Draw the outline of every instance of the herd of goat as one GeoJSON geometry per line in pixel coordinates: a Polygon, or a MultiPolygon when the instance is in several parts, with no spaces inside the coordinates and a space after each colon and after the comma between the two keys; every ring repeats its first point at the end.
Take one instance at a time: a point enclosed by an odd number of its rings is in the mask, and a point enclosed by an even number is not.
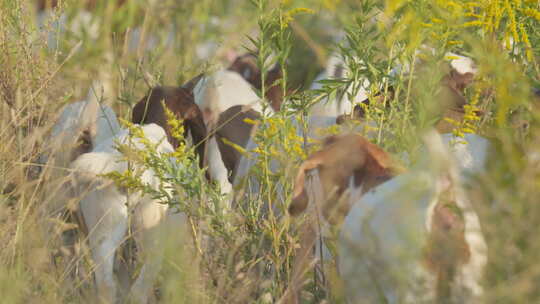
{"type": "MultiPolygon", "coordinates": [[[[345,294],[351,303],[418,303],[429,302],[476,303],[483,293],[482,276],[487,263],[487,248],[479,219],[468,199],[466,186],[471,176],[483,172],[491,142],[479,135],[467,134],[464,142],[456,142],[443,123],[424,135],[424,158],[406,171],[397,166],[388,153],[354,130],[323,138],[315,131],[354,119],[363,124],[377,123],[364,121],[361,103],[370,103],[364,88],[350,101],[345,96],[321,101],[311,108],[307,130],[298,127],[298,135],[319,140],[324,144],[300,165],[293,183],[292,199],[288,209],[290,216],[308,215],[299,233],[300,243],[295,253],[292,276],[282,302],[298,303],[306,271],[312,262],[313,247],[320,247],[318,237],[339,226],[337,267],[345,286],[345,294]]],[[[143,266],[129,292],[130,299],[147,304],[162,262],[163,254],[158,235],[170,231],[169,225],[186,222],[185,215],[143,193],[128,196],[127,192],[102,174],[134,170],[116,148],[116,144],[131,142],[129,130],[121,127],[113,109],[101,103],[103,90],[98,85],[89,90],[87,99],[65,106],[47,140],[48,150],[38,159],[42,165],[69,169],[71,194],[80,199],[78,209],[81,229],[87,236],[92,259],[96,266],[94,273],[98,295],[106,303],[116,303],[119,293],[114,268],[116,252],[124,243],[128,231],[132,231],[143,266]]],[[[157,146],[157,152],[164,155],[171,153],[181,144],[173,135],[163,105],[184,123],[185,137],[195,149],[201,168],[206,169],[207,179],[218,184],[223,194],[230,198],[238,185],[249,185],[250,196],[258,194],[257,180],[250,175],[250,169],[255,165],[256,155],[250,155],[257,145],[252,136],[259,126],[246,122],[246,118],[260,122],[261,115],[270,116],[279,111],[286,96],[277,81],[282,77],[280,66],[275,66],[262,78],[253,53],[237,57],[228,68],[201,75],[179,87],[154,87],[133,107],[131,122],[140,126],[145,138],[157,146]],[[256,91],[260,89],[265,78],[265,97],[271,107],[265,108],[256,91]],[[246,156],[227,142],[245,148],[246,156]]],[[[445,110],[463,115],[466,101],[464,90],[473,80],[476,72],[472,59],[457,56],[445,70],[446,74],[441,80],[439,94],[434,99],[445,110]]],[[[332,56],[326,69],[316,80],[342,78],[348,70],[338,56],[332,56]]],[[[156,188],[173,189],[163,184],[151,169],[145,169],[141,177],[144,183],[156,188]]],[[[225,207],[232,213],[234,208],[226,198],[225,207]]],[[[144,149],[144,144],[135,139],[135,148],[144,149]]],[[[326,255],[331,255],[327,248],[316,248],[326,255]]],[[[315,81],[312,88],[320,88],[321,84],[315,81]]]]}
{"type": "MultiPolygon", "coordinates": [[[[299,167],[289,208],[289,215],[310,214],[300,234],[301,244],[295,255],[292,278],[284,300],[293,301],[297,299],[309,258],[319,234],[333,226],[341,225],[339,271],[346,283],[348,298],[377,303],[381,295],[393,303],[404,301],[416,302],[420,294],[426,299],[457,297],[470,300],[482,295],[481,276],[486,263],[486,246],[477,216],[469,202],[462,186],[469,174],[481,171],[489,145],[487,140],[477,135],[466,135],[467,143],[451,144],[453,135],[433,132],[426,135],[426,154],[431,156],[404,174],[384,150],[357,133],[348,132],[322,139],[322,148],[308,157],[299,167]],[[401,202],[408,196],[398,195],[412,185],[416,188],[413,202],[401,202]],[[320,230],[312,218],[322,219],[326,227],[320,230]],[[421,240],[409,240],[410,236],[421,236],[421,240]],[[398,274],[406,278],[396,280],[398,274]]],[[[170,222],[185,222],[185,216],[145,194],[131,195],[127,206],[127,193],[102,174],[128,171],[128,163],[116,148],[116,143],[128,143],[131,131],[121,128],[113,109],[100,103],[100,89],[92,88],[86,100],[67,105],[51,131],[49,152],[40,158],[40,163],[70,168],[72,194],[80,198],[78,210],[96,268],[94,274],[99,296],[107,302],[114,303],[118,293],[114,270],[115,251],[121,247],[129,230],[133,231],[139,254],[146,261],[131,289],[129,297],[146,304],[161,263],[160,244],[155,233],[162,233],[170,222]]],[[[257,126],[246,122],[246,117],[258,122],[263,109],[260,100],[253,88],[262,81],[253,54],[237,57],[230,67],[207,75],[201,75],[179,87],[154,87],[132,109],[132,122],[140,125],[145,137],[157,146],[157,153],[171,153],[180,143],[172,134],[163,105],[184,123],[185,138],[190,138],[202,167],[207,169],[207,179],[218,183],[223,194],[230,194],[237,184],[248,182],[251,195],[257,195],[256,179],[249,175],[256,157],[243,154],[226,142],[231,142],[252,152],[256,146],[252,136],[257,126]]],[[[308,137],[317,138],[316,130],[337,124],[345,117],[362,119],[349,101],[329,100],[315,105],[309,120],[308,137]]],[[[448,91],[441,99],[463,100],[464,77],[456,68],[452,68],[440,84],[448,91]]],[[[265,115],[279,111],[283,98],[281,87],[270,86],[266,96],[272,106],[265,115]]],[[[158,188],[161,182],[150,168],[140,176],[144,183],[158,188]]],[[[325,78],[337,78],[335,60],[331,60],[325,78]]],[[[272,83],[281,76],[278,68],[269,72],[272,83]]],[[[144,145],[135,139],[135,148],[144,149],[144,145]]]]}

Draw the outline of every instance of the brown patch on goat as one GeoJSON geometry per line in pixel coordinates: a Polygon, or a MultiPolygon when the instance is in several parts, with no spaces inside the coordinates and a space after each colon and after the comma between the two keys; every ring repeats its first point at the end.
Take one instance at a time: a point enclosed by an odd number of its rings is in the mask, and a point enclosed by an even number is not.
{"type": "MultiPolygon", "coordinates": [[[[247,53],[237,57],[233,63],[229,66],[228,70],[237,72],[256,89],[261,90],[262,82],[261,72],[257,65],[257,58],[255,54],[251,53],[247,53]]],[[[279,82],[283,77],[281,68],[277,63],[273,68],[268,71],[265,80],[265,97],[269,100],[274,111],[279,111],[284,97],[282,88],[279,82]]]]}
{"type": "Polygon", "coordinates": [[[436,296],[439,302],[443,303],[450,297],[451,291],[451,285],[458,268],[469,261],[471,253],[465,238],[465,226],[462,213],[451,194],[446,192],[434,208],[432,219],[431,230],[428,237],[427,243],[424,249],[424,264],[426,268],[436,276],[436,296]]]}
{"type": "Polygon", "coordinates": [[[358,134],[348,134],[329,137],[325,142],[321,150],[312,154],[300,167],[294,185],[293,198],[288,210],[292,216],[297,216],[307,208],[308,202],[308,197],[305,187],[305,176],[308,170],[318,169],[325,202],[322,208],[323,215],[330,223],[335,224],[341,221],[346,215],[350,208],[346,199],[341,198],[349,185],[349,177],[354,176],[355,187],[362,185],[364,192],[393,177],[395,172],[394,164],[387,153],[358,134]]]}
{"type": "Polygon", "coordinates": [[[441,89],[439,93],[436,97],[441,103],[441,108],[443,112],[447,109],[463,109],[463,106],[467,104],[467,100],[464,95],[464,90],[472,83],[474,76],[472,73],[461,74],[452,68],[449,73],[442,78],[441,83],[441,89]]]}
{"type": "Polygon", "coordinates": [[[242,147],[246,147],[251,135],[254,125],[246,122],[245,119],[257,120],[261,117],[259,113],[251,109],[245,109],[241,104],[230,108],[220,114],[215,134],[222,159],[229,173],[229,181],[232,183],[236,174],[236,168],[242,156],[240,152],[230,145],[225,143],[224,139],[229,141],[242,147]]]}
{"type": "MultiPolygon", "coordinates": [[[[325,139],[321,150],[312,154],[300,167],[294,185],[293,198],[288,210],[292,216],[297,216],[308,208],[309,199],[305,187],[305,176],[308,170],[318,169],[324,199],[323,206],[316,206],[321,207],[323,217],[332,225],[339,226],[349,211],[348,196],[344,194],[349,185],[350,177],[354,176],[355,187],[362,185],[364,192],[393,177],[396,173],[392,161],[387,153],[358,134],[345,134],[347,135],[331,136],[325,139]]],[[[295,252],[291,282],[283,297],[283,303],[298,303],[299,291],[303,277],[310,267],[311,259],[311,249],[317,240],[316,223],[317,214],[313,211],[319,208],[311,208],[310,213],[300,228],[299,234],[300,246],[295,252]]]]}
{"type": "Polygon", "coordinates": [[[191,90],[185,88],[169,87],[156,87],[151,89],[148,95],[144,97],[134,106],[132,114],[132,122],[139,124],[147,124],[154,123],[162,127],[165,131],[169,141],[175,149],[179,146],[178,140],[172,136],[171,130],[168,124],[166,115],[162,105],[162,100],[169,110],[174,113],[175,117],[180,120],[183,120],[185,128],[184,137],[187,137],[187,132],[190,131],[193,139],[193,145],[196,146],[196,151],[199,156],[199,161],[201,168],[204,166],[204,159],[206,142],[205,141],[207,131],[203,120],[201,111],[195,103],[191,90]]]}
{"type": "Polygon", "coordinates": [[[92,151],[94,147],[92,139],[95,135],[91,134],[93,133],[91,129],[86,129],[82,131],[77,140],[77,142],[71,154],[70,161],[74,161],[76,159],[81,155],[92,151]]]}

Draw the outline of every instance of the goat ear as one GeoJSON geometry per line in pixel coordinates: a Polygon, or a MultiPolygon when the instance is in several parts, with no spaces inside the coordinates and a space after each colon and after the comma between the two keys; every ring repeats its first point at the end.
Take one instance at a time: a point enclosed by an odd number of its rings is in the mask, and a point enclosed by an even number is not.
{"type": "Polygon", "coordinates": [[[358,162],[357,161],[358,167],[354,169],[355,180],[356,186],[363,182],[360,177],[364,177],[368,176],[371,178],[388,178],[401,171],[395,164],[386,152],[376,145],[362,138],[362,146],[365,151],[363,155],[364,159],[358,162]]]}
{"type": "Polygon", "coordinates": [[[367,142],[366,149],[370,158],[372,159],[374,163],[377,167],[385,170],[391,167],[391,160],[387,153],[379,147],[376,145],[366,141],[367,142]]]}
{"type": "Polygon", "coordinates": [[[288,209],[289,215],[296,216],[303,212],[307,207],[309,199],[305,189],[305,180],[306,172],[316,168],[322,164],[322,159],[321,154],[316,152],[301,165],[299,169],[296,177],[294,182],[293,197],[292,201],[288,209]]]}
{"type": "Polygon", "coordinates": [[[188,90],[192,93],[195,87],[198,83],[204,76],[204,73],[201,73],[181,86],[181,88],[183,88],[188,90]]]}

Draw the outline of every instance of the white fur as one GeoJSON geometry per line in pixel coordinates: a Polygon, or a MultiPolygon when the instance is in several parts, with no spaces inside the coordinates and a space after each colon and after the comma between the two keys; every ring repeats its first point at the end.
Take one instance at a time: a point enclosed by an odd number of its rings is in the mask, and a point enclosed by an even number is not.
{"type": "Polygon", "coordinates": [[[211,178],[219,183],[220,187],[222,193],[227,194],[232,193],[232,186],[228,179],[228,172],[222,159],[220,151],[215,136],[213,136],[208,139],[207,145],[207,149],[208,171],[211,178]]]}
{"type": "Polygon", "coordinates": [[[446,148],[440,138],[428,141],[430,159],[428,168],[423,164],[409,172],[389,180],[370,191],[356,201],[345,220],[341,231],[340,242],[339,271],[346,285],[346,293],[351,301],[382,302],[381,295],[389,303],[420,303],[433,300],[436,280],[433,275],[426,270],[422,264],[423,247],[430,231],[434,205],[438,202],[440,194],[448,187],[455,194],[457,206],[463,211],[465,226],[465,237],[471,251],[471,260],[460,268],[453,282],[452,296],[458,303],[476,303],[482,294],[480,282],[487,260],[487,248],[480,227],[478,218],[461,188],[457,169],[448,164],[449,158],[444,157],[446,148]]]}
{"type": "Polygon", "coordinates": [[[210,75],[203,77],[196,85],[194,89],[194,96],[195,102],[199,107],[205,116],[205,123],[209,125],[216,122],[220,114],[229,108],[236,105],[251,105],[255,111],[262,112],[262,107],[260,99],[254,91],[249,83],[244,79],[238,73],[226,70],[220,70],[210,75]]]}
{"type": "MultiPolygon", "coordinates": [[[[117,289],[113,273],[113,268],[115,252],[121,245],[127,236],[128,223],[130,223],[141,255],[144,259],[144,264],[140,274],[131,289],[133,300],[146,304],[161,263],[162,253],[159,233],[163,230],[168,206],[160,203],[149,196],[138,193],[133,193],[128,197],[124,189],[118,189],[111,181],[97,175],[116,171],[121,172],[128,170],[128,163],[122,159],[122,155],[115,148],[115,142],[128,143],[129,137],[129,130],[122,130],[119,134],[100,143],[92,152],[83,154],[73,162],[72,167],[74,171],[74,189],[77,196],[82,198],[80,202],[80,210],[89,233],[88,238],[93,259],[96,266],[95,274],[98,291],[98,295],[109,303],[115,303],[117,289]],[[131,222],[127,219],[132,214],[131,222]]],[[[142,126],[145,137],[152,143],[159,144],[156,150],[160,153],[169,153],[174,151],[172,147],[167,140],[165,132],[162,128],[154,124],[142,126]]],[[[142,182],[157,190],[161,183],[152,170],[145,170],[141,177],[142,182]]],[[[141,150],[145,147],[137,140],[132,140],[133,146],[141,150]]],[[[164,185],[166,189],[171,189],[171,185],[164,185]]],[[[139,169],[131,167],[132,171],[139,169]]]]}
{"type": "MultiPolygon", "coordinates": [[[[203,113],[204,122],[211,131],[220,114],[229,108],[236,105],[251,105],[255,111],[262,112],[263,108],[261,104],[260,99],[254,91],[249,83],[241,77],[238,73],[225,70],[221,70],[202,78],[196,85],[194,89],[194,96],[195,102],[199,107],[203,113]]],[[[213,179],[217,180],[221,187],[222,193],[231,193],[232,187],[227,178],[228,174],[217,145],[213,136],[208,139],[207,156],[209,174],[213,179]]],[[[273,112],[270,107],[267,108],[268,114],[273,112]]]]}
{"type": "Polygon", "coordinates": [[[449,52],[445,55],[448,57],[454,58],[450,61],[451,66],[459,73],[461,74],[470,73],[475,74],[477,73],[477,69],[475,65],[473,60],[469,57],[463,56],[449,52]],[[456,58],[453,57],[458,57],[456,58]]]}
{"type": "Polygon", "coordinates": [[[444,145],[448,147],[450,152],[454,158],[456,165],[460,168],[460,173],[466,182],[469,175],[476,174],[484,172],[489,149],[490,149],[490,142],[485,138],[475,134],[465,134],[465,138],[458,138],[449,133],[440,135],[444,144],[444,145]]]}
{"type": "MultiPolygon", "coordinates": [[[[99,143],[111,137],[119,131],[120,127],[114,111],[109,107],[98,102],[103,98],[103,92],[97,85],[90,89],[86,100],[73,103],[65,106],[51,131],[50,135],[44,142],[46,150],[50,151],[55,160],[54,165],[58,167],[67,167],[70,161],[71,154],[81,132],[86,129],[91,129],[93,137],[91,139],[94,144],[99,143]]],[[[49,159],[49,154],[45,153],[39,156],[39,164],[46,164],[49,159]]]]}
{"type": "MultiPolygon", "coordinates": [[[[474,62],[471,58],[451,52],[447,52],[444,59],[449,61],[451,67],[455,69],[458,73],[462,74],[469,73],[476,75],[478,71],[474,62]]],[[[408,62],[403,63],[397,62],[390,72],[390,75],[395,76],[401,73],[405,75],[410,74],[410,63],[408,62]]],[[[418,54],[417,55],[423,52],[430,52],[434,54],[436,50],[424,45],[414,53],[418,54]]]]}

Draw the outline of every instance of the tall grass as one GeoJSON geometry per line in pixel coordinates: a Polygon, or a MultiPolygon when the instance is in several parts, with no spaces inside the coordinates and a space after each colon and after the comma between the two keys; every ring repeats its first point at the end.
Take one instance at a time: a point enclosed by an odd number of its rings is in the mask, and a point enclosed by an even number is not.
{"type": "MultiPolygon", "coordinates": [[[[285,99],[283,112],[275,116],[264,115],[256,135],[260,156],[252,173],[260,183],[260,194],[246,198],[231,213],[224,210],[223,198],[216,186],[206,183],[191,150],[184,147],[176,156],[183,169],[148,156],[146,166],[159,167],[171,174],[161,176],[175,183],[175,197],[162,196],[163,202],[178,206],[189,216],[188,232],[176,233],[168,243],[163,269],[158,284],[157,298],[166,303],[273,303],[279,301],[291,281],[293,252],[298,243],[298,223],[291,223],[285,211],[290,199],[294,170],[310,152],[307,138],[298,137],[289,117],[295,116],[304,122],[311,104],[348,91],[352,98],[365,78],[370,81],[369,95],[393,88],[395,93],[366,108],[367,116],[377,122],[375,141],[399,158],[407,150],[413,162],[421,131],[444,119],[435,99],[447,50],[473,56],[480,72],[473,86],[467,89],[470,110],[482,109],[487,114],[479,119],[472,114],[455,124],[455,135],[472,132],[492,137],[497,144],[486,174],[476,177],[476,184],[467,185],[487,239],[490,260],[485,279],[486,303],[534,303],[540,301],[540,268],[537,257],[540,252],[540,241],[536,236],[536,227],[540,224],[539,193],[539,101],[530,96],[530,87],[539,87],[540,8],[537,1],[494,0],[490,1],[372,1],[266,0],[130,1],[128,5],[115,11],[113,1],[103,2],[93,14],[93,21],[100,24],[97,40],[85,32],[62,34],[53,46],[48,41],[62,12],[72,19],[84,8],[78,1],[63,1],[43,30],[36,28],[34,7],[28,0],[0,0],[0,242],[0,293],[3,303],[43,302],[60,303],[93,302],[92,264],[82,234],[79,239],[66,210],[76,205],[76,201],[63,198],[62,168],[48,168],[36,179],[34,163],[48,131],[62,106],[85,96],[92,79],[99,78],[109,83],[112,91],[103,102],[114,107],[120,117],[128,118],[131,106],[154,84],[179,85],[201,72],[218,68],[230,48],[241,52],[245,47],[258,54],[258,67],[264,72],[277,62],[283,68],[282,90],[300,88],[285,99]],[[322,91],[302,91],[323,68],[327,55],[337,49],[351,71],[342,79],[327,81],[322,91]],[[125,37],[138,26],[154,41],[142,40],[132,51],[125,37]],[[218,46],[207,61],[197,57],[197,44],[211,42],[218,46]],[[414,77],[390,71],[397,64],[412,66],[414,77]],[[415,71],[412,63],[423,59],[429,68],[415,71]],[[336,44],[329,42],[343,29],[345,39],[336,44]],[[271,158],[280,162],[280,171],[271,171],[271,158]],[[424,43],[433,48],[434,52],[417,52],[424,43]],[[144,43],[157,43],[151,51],[145,50],[144,43]]],[[[321,281],[316,272],[309,272],[302,294],[305,303],[343,302],[331,267],[318,267],[330,282],[321,281]]],[[[132,187],[150,191],[134,179],[123,179],[132,187]]],[[[267,90],[263,77],[261,95],[267,90]]],[[[142,152],[152,156],[151,149],[142,152]]]]}

